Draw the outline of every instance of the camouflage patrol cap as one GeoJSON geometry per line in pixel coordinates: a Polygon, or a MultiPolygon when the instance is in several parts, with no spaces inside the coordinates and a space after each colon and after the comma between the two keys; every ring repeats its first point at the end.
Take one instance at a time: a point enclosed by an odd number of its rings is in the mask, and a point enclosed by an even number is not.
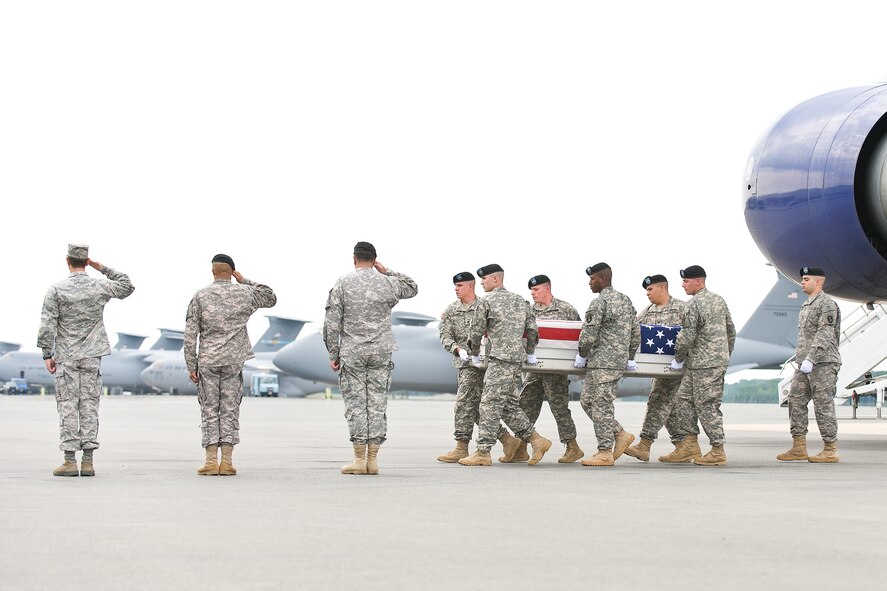
{"type": "Polygon", "coordinates": [[[229,256],[225,254],[218,254],[213,257],[211,263],[226,263],[231,267],[232,271],[235,270],[235,265],[233,259],[229,256]]]}
{"type": "Polygon", "coordinates": [[[472,281],[476,280],[474,276],[471,272],[465,271],[456,274],[453,278],[453,282],[454,284],[462,282],[472,281]]]}
{"type": "Polygon", "coordinates": [[[822,268],[814,267],[805,267],[800,268],[800,276],[818,276],[825,277],[825,273],[822,268]]]}
{"type": "Polygon", "coordinates": [[[668,283],[667,278],[663,275],[658,274],[645,277],[642,283],[642,287],[645,288],[651,285],[659,283],[668,283]]]}
{"type": "Polygon", "coordinates": [[[683,279],[707,278],[705,270],[701,266],[697,265],[691,265],[684,269],[680,270],[680,274],[683,279]]]}
{"type": "Polygon", "coordinates": [[[530,278],[528,282],[528,289],[538,285],[542,285],[548,283],[550,283],[550,279],[545,274],[541,274],[530,278]]]}
{"type": "Polygon", "coordinates": [[[497,264],[490,264],[477,269],[477,276],[482,277],[498,272],[504,272],[501,266],[497,264]]]}
{"type": "Polygon", "coordinates": [[[80,244],[70,244],[69,242],[68,247],[67,256],[74,259],[80,259],[84,260],[88,259],[88,245],[80,244]]]}
{"type": "Polygon", "coordinates": [[[595,273],[611,268],[607,263],[601,262],[586,268],[586,274],[590,276],[595,273]]]}

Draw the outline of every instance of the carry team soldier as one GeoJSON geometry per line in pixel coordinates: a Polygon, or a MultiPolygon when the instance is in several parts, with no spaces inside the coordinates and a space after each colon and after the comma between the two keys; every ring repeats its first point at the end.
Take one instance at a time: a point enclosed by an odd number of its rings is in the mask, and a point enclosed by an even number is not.
{"type": "MultiPolygon", "coordinates": [[[[678,440],[670,417],[674,406],[680,379],[671,379],[659,378],[653,380],[647,403],[646,411],[639,442],[625,450],[626,454],[643,461],[649,461],[651,447],[663,425],[671,437],[672,442],[676,445],[678,440]]],[[[638,324],[674,326],[682,325],[686,302],[673,297],[669,294],[667,277],[657,274],[643,278],[642,286],[646,291],[650,304],[638,316],[638,324]]]]}
{"type": "MultiPolygon", "coordinates": [[[[538,434],[520,407],[517,391],[522,362],[537,363],[534,353],[538,338],[536,323],[525,299],[503,288],[504,271],[497,263],[478,268],[477,273],[488,296],[482,299],[470,331],[469,346],[477,364],[481,339],[485,332],[488,340],[486,355],[487,362],[479,412],[479,433],[475,453],[458,461],[465,466],[491,466],[490,450],[501,433],[500,418],[513,431],[516,437],[532,444],[533,454],[528,463],[532,465],[538,463],[551,446],[551,441],[538,434]],[[525,347],[522,340],[525,333],[527,341],[525,347]]],[[[512,456],[519,442],[508,436],[503,444],[506,458],[512,456]]]]}
{"type": "MultiPolygon", "coordinates": [[[[558,463],[570,463],[580,459],[585,455],[576,442],[576,427],[569,410],[569,380],[566,374],[527,373],[520,393],[520,405],[530,422],[535,425],[540,413],[544,399],[548,400],[550,410],[556,421],[560,440],[566,447],[564,455],[558,459],[558,463]]],[[[573,305],[552,296],[550,278],[545,275],[537,275],[529,279],[528,284],[534,303],[530,309],[536,320],[552,320],[575,321],[581,320],[573,305]]],[[[522,442],[520,447],[512,461],[519,461],[523,458],[528,458],[526,443],[522,442]]]]}
{"type": "Polygon", "coordinates": [[[205,449],[205,464],[198,469],[198,475],[237,475],[232,460],[233,446],[239,444],[239,413],[243,390],[243,363],[254,356],[246,327],[249,317],[258,309],[273,307],[276,303],[276,296],[270,287],[249,280],[236,270],[233,258],[224,254],[217,254],[212,260],[213,284],[196,291],[187,308],[184,338],[184,355],[190,379],[198,385],[198,400],[201,410],[202,445],[205,449]],[[221,463],[218,462],[218,451],[221,446],[221,463]],[[233,276],[237,284],[230,282],[233,276]]]}
{"type": "Polygon", "coordinates": [[[416,282],[406,275],[392,271],[378,261],[375,247],[370,242],[360,241],[353,248],[354,271],[338,279],[328,295],[323,330],[324,342],[329,354],[329,366],[335,372],[339,372],[339,384],[346,410],[345,414],[355,455],[354,461],[340,470],[344,474],[379,474],[377,455],[387,436],[387,399],[393,365],[392,354],[397,348],[391,325],[391,310],[400,300],[414,297],[419,292],[416,282]]]}
{"type": "Polygon", "coordinates": [[[679,387],[673,415],[674,433],[683,437],[673,452],[659,460],[672,463],[689,462],[704,466],[725,465],[727,460],[724,450],[723,418],[720,409],[724,388],[724,377],[735,342],[736,332],[727,304],[722,297],[709,291],[705,286],[706,276],[705,270],[696,264],[680,271],[685,292],[692,297],[686,307],[683,324],[676,343],[675,355],[670,367],[676,370],[686,367],[679,387]],[[702,457],[698,442],[699,429],[697,422],[701,424],[711,443],[711,450],[702,457]]]}
{"type": "Polygon", "coordinates": [[[809,296],[801,308],[798,324],[798,336],[795,361],[801,363],[793,376],[788,400],[790,420],[790,430],[793,440],[793,447],[776,458],[781,461],[807,460],[814,463],[835,463],[839,461],[837,453],[837,422],[834,404],[837,376],[841,363],[841,358],[838,348],[840,336],[841,312],[835,301],[822,291],[826,277],[822,268],[804,267],[800,270],[802,290],[809,296]],[[807,457],[806,437],[808,426],[808,405],[812,398],[816,419],[824,445],[823,451],[814,456],[807,457]]]}
{"type": "Polygon", "coordinates": [[[98,448],[98,408],[102,390],[101,358],[112,353],[103,321],[104,306],[112,298],[124,299],[132,293],[134,288],[128,276],[89,258],[87,245],[68,244],[67,263],[70,274],[68,278],[50,287],[44,299],[37,344],[41,349],[47,370],[54,375],[57,405],[60,421],[60,448],[64,453],[64,463],[53,471],[54,476],[94,476],[93,452],[98,448]],[[94,279],[86,274],[87,265],[106,276],[107,280],[94,279]],[[81,465],[78,471],[76,452],[83,450],[81,465]]]}
{"type": "Polygon", "coordinates": [[[589,305],[579,339],[579,350],[574,365],[578,368],[587,368],[581,399],[582,407],[593,422],[598,445],[598,453],[580,463],[585,466],[612,466],[636,437],[623,429],[615,418],[613,402],[617,392],[618,382],[625,370],[636,370],[635,355],[640,342],[639,326],[636,320],[636,311],[629,298],[612,288],[612,270],[608,264],[602,262],[586,268],[592,293],[599,294],[589,305]]]}

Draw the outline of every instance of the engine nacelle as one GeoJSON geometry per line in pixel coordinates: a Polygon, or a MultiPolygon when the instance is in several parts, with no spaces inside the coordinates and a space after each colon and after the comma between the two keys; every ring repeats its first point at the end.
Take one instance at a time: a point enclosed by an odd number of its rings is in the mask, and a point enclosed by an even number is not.
{"type": "Polygon", "coordinates": [[[744,194],[745,217],[751,235],[766,258],[787,277],[798,279],[801,266],[823,267],[827,275],[825,291],[835,297],[860,302],[887,301],[887,114],[887,84],[835,91],[804,102],[788,112],[761,138],[751,154],[746,171],[744,194]]]}

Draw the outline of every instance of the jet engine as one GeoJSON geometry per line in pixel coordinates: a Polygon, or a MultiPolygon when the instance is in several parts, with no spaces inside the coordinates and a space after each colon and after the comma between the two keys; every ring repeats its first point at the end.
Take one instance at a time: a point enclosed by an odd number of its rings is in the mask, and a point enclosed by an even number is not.
{"type": "Polygon", "coordinates": [[[763,135],[751,153],[746,170],[744,189],[745,218],[752,237],[766,258],[787,277],[799,279],[799,269],[804,266],[822,267],[827,275],[825,291],[834,297],[859,302],[887,301],[887,84],[835,91],[809,100],[793,108],[763,135]]]}

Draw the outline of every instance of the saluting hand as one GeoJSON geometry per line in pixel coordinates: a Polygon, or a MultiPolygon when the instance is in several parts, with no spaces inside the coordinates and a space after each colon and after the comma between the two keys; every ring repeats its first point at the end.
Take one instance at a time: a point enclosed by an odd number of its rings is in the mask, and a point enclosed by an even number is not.
{"type": "Polygon", "coordinates": [[[244,279],[243,275],[239,272],[235,270],[236,271],[232,271],[232,275],[239,284],[243,283],[244,279]]]}
{"type": "Polygon", "coordinates": [[[101,272],[103,268],[104,268],[102,264],[92,259],[87,259],[87,264],[91,267],[95,269],[97,271],[101,272]]]}
{"type": "Polygon", "coordinates": [[[377,260],[374,264],[374,268],[379,272],[383,274],[387,273],[387,269],[382,263],[377,260]]]}

